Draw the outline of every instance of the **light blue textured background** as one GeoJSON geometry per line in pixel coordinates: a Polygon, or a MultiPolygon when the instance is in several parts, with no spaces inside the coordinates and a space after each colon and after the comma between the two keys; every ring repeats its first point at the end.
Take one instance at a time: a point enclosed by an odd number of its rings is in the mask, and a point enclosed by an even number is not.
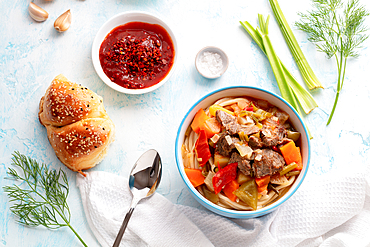
{"type": "MultiPolygon", "coordinates": [[[[27,12],[29,1],[1,1],[0,21],[0,186],[9,185],[11,181],[3,179],[11,162],[11,154],[17,150],[57,169],[61,167],[68,175],[71,191],[68,201],[72,211],[72,225],[90,247],[98,245],[87,224],[78,189],[75,185],[75,174],[67,169],[56,157],[47,139],[45,128],[39,123],[37,114],[40,99],[55,76],[62,73],[70,80],[84,85],[103,97],[106,110],[116,125],[117,133],[116,140],[111,146],[108,155],[101,164],[92,169],[111,172],[127,177],[132,165],[143,152],[151,148],[158,149],[164,163],[163,178],[158,191],[174,203],[200,207],[185,188],[177,171],[174,154],[174,146],[177,129],[183,116],[200,97],[216,89],[233,85],[247,85],[256,86],[277,93],[278,89],[269,62],[239,24],[239,20],[247,20],[255,27],[258,13],[266,15],[272,13],[267,0],[260,1],[238,0],[231,1],[213,0],[155,0],[151,1],[119,0],[91,1],[68,0],[47,2],[40,0],[34,2],[49,12],[49,19],[41,23],[34,22],[27,12]],[[175,33],[179,47],[177,68],[170,81],[154,92],[143,95],[127,95],[114,91],[103,83],[96,74],[91,61],[91,48],[94,36],[104,22],[118,13],[132,10],[148,11],[165,19],[175,33]],[[229,68],[221,78],[214,80],[205,79],[198,74],[194,66],[195,55],[203,47],[209,45],[220,46],[230,58],[229,68]],[[67,9],[71,9],[73,21],[70,29],[64,33],[57,33],[53,27],[54,20],[67,9]]],[[[311,144],[312,156],[308,178],[337,170],[345,171],[359,163],[368,163],[370,139],[368,118],[364,117],[370,104],[369,67],[369,48],[363,48],[360,58],[348,61],[345,85],[341,94],[336,113],[330,126],[325,125],[333,103],[336,86],[336,65],[334,60],[328,60],[323,53],[317,52],[314,46],[307,41],[305,34],[293,28],[296,38],[313,69],[326,88],[312,93],[320,106],[305,118],[313,137],[311,144]]],[[[0,246],[78,246],[79,242],[69,229],[63,228],[57,231],[50,231],[43,228],[30,228],[19,225],[9,210],[9,203],[6,194],[0,188],[0,246]]],[[[284,63],[299,81],[303,82],[274,18],[270,20],[270,36],[277,52],[284,63]]],[[[297,12],[307,10],[310,1],[280,0],[280,4],[291,27],[298,19],[297,12]]],[[[370,4],[366,1],[361,2],[370,10],[370,4]]],[[[370,45],[366,40],[365,47],[370,45]]]]}

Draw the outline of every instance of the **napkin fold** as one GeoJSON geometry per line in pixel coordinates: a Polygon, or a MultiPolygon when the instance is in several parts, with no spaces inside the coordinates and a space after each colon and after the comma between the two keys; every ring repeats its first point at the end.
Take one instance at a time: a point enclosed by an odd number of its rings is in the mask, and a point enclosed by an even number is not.
{"type": "MultiPolygon", "coordinates": [[[[330,176],[321,175],[319,179],[312,179],[305,181],[294,195],[277,210],[265,216],[252,219],[231,219],[217,215],[209,211],[182,205],[175,205],[157,192],[151,198],[142,200],[137,206],[131,218],[120,246],[320,246],[354,246],[370,246],[370,240],[370,193],[369,182],[364,177],[357,174],[336,175],[330,174],[330,176]]],[[[112,246],[132,199],[127,184],[127,179],[110,173],[99,171],[87,172],[86,178],[77,174],[77,185],[80,190],[83,206],[89,226],[99,243],[103,246],[112,246]]]]}
{"type": "MultiPolygon", "coordinates": [[[[158,193],[156,193],[151,197],[143,200],[139,202],[134,211],[127,227],[120,246],[177,246],[182,243],[186,243],[190,246],[212,246],[212,244],[196,225],[195,225],[168,200],[158,193]]],[[[77,175],[77,185],[80,190],[84,209],[88,223],[91,229],[98,241],[103,247],[108,246],[112,246],[120,228],[126,213],[129,209],[132,197],[128,187],[128,183],[127,179],[110,173],[98,171],[86,173],[86,178],[81,175],[77,175]]]]}

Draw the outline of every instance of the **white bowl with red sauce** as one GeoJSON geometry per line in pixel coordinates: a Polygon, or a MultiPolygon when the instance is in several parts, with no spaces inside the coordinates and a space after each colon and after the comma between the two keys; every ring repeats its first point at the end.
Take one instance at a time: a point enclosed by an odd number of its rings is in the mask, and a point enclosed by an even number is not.
{"type": "Polygon", "coordinates": [[[231,218],[252,218],[265,215],[277,209],[284,203],[297,191],[304,179],[308,170],[310,159],[310,141],[308,132],[301,118],[292,106],[279,96],[270,92],[259,88],[246,86],[233,86],[219,89],[206,95],[197,101],[187,112],[181,122],[178,130],[175,145],[175,154],[177,166],[180,175],[191,195],[203,206],[214,213],[231,218]],[[271,105],[275,106],[289,114],[290,123],[292,124],[295,130],[301,133],[300,140],[300,145],[303,167],[300,173],[288,191],[281,197],[267,206],[258,209],[253,211],[228,209],[215,204],[204,197],[191,183],[185,172],[181,149],[185,139],[185,135],[189,126],[192,122],[195,115],[201,107],[204,109],[211,105],[218,100],[225,97],[238,97],[240,96],[251,97],[269,102],[271,105]]]}
{"type": "Polygon", "coordinates": [[[92,57],[93,65],[98,75],[108,86],[117,91],[128,94],[141,94],[150,92],[157,89],[167,82],[173,73],[176,64],[177,56],[177,43],[174,34],[168,25],[160,18],[145,12],[125,12],[116,15],[108,20],[99,30],[95,37],[92,47],[92,57]]]}

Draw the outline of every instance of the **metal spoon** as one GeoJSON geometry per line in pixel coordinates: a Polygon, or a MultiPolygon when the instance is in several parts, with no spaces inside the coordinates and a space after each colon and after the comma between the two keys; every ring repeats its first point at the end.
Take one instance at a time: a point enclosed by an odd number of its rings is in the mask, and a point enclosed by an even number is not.
{"type": "Polygon", "coordinates": [[[150,149],[143,154],[137,161],[133,167],[129,179],[129,187],[133,197],[130,208],[125,217],[117,236],[113,245],[113,247],[118,247],[121,241],[123,235],[127,226],[129,220],[136,206],[141,199],[149,197],[153,195],[157,188],[161,180],[162,168],[161,158],[156,150],[150,149]]]}

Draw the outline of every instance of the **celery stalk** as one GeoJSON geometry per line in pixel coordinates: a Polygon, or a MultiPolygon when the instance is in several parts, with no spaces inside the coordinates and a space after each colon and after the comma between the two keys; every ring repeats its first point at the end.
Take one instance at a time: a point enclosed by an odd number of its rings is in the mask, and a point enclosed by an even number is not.
{"type": "MultiPolygon", "coordinates": [[[[259,22],[259,26],[255,29],[246,21],[240,23],[253,39],[265,54],[269,61],[276,79],[282,97],[286,100],[295,108],[298,113],[303,119],[301,110],[298,105],[298,102],[307,115],[313,108],[317,107],[317,105],[310,93],[303,88],[296,80],[286,68],[276,54],[273,47],[270,39],[268,33],[269,15],[265,23],[263,16],[259,14],[258,17],[259,22]]],[[[312,138],[310,132],[307,127],[310,138],[312,138]]]]}
{"type": "MultiPolygon", "coordinates": [[[[281,61],[279,58],[279,60],[282,68],[285,75],[285,78],[287,82],[291,88],[298,101],[298,102],[306,114],[309,114],[312,110],[318,106],[311,94],[298,83],[298,82],[292,75],[281,61]]],[[[260,35],[247,21],[241,22],[240,20],[240,22],[243,27],[249,34],[256,43],[265,54],[266,55],[267,55],[260,35]]],[[[298,106],[296,109],[299,112],[298,106]]]]}
{"type": "Polygon", "coordinates": [[[281,61],[281,64],[285,74],[287,82],[291,88],[297,99],[300,105],[306,114],[309,114],[312,110],[318,106],[312,95],[300,85],[290,72],[287,69],[281,61]]]}
{"type": "Polygon", "coordinates": [[[284,167],[280,172],[280,176],[282,176],[296,168],[297,168],[298,165],[294,162],[292,162],[292,163],[286,166],[284,166],[284,167]]]}
{"type": "Polygon", "coordinates": [[[292,93],[290,88],[285,79],[285,76],[282,67],[271,43],[268,33],[268,28],[269,20],[270,16],[268,16],[265,23],[263,16],[260,14],[258,15],[259,23],[260,27],[256,28],[257,33],[261,36],[263,45],[265,49],[266,54],[271,66],[281,93],[281,96],[291,104],[294,108],[298,109],[297,103],[292,93]]]}
{"type": "Polygon", "coordinates": [[[314,73],[306,59],[292,31],[287,22],[279,5],[277,0],[269,0],[270,4],[275,16],[278,23],[281,31],[295,60],[298,67],[306,84],[310,90],[318,88],[324,88],[314,73]]]}

